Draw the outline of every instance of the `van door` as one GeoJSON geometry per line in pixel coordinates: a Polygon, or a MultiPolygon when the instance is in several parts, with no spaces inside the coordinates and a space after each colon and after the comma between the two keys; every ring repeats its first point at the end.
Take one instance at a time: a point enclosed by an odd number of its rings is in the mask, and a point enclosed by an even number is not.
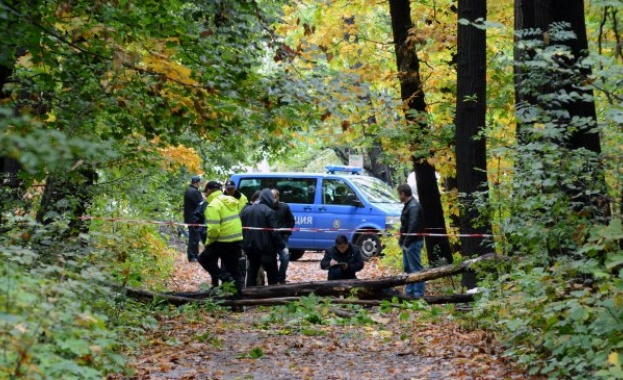
{"type": "Polygon", "coordinates": [[[345,234],[351,242],[355,230],[362,222],[362,208],[352,205],[352,201],[356,198],[355,192],[347,182],[342,179],[336,178],[325,178],[322,180],[321,191],[322,198],[318,208],[316,226],[326,231],[318,233],[316,242],[321,249],[326,249],[334,245],[335,237],[339,234],[345,234]],[[336,231],[325,232],[330,229],[335,229],[336,231]]]}
{"type": "Polygon", "coordinates": [[[313,212],[313,207],[317,195],[318,179],[313,177],[298,178],[294,177],[284,178],[274,178],[274,188],[278,189],[280,193],[280,201],[287,203],[290,207],[295,219],[295,229],[299,228],[302,230],[294,231],[289,240],[289,244],[290,250],[313,250],[317,248],[316,237],[317,233],[313,230],[316,222],[316,217],[313,212]]]}

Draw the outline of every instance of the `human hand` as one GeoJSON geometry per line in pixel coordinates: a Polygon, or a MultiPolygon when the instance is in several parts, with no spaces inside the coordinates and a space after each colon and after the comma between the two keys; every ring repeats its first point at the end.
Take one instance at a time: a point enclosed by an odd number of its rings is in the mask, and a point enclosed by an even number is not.
{"type": "Polygon", "coordinates": [[[339,263],[336,260],[332,259],[331,258],[329,265],[330,267],[333,266],[337,265],[339,263]]]}
{"type": "Polygon", "coordinates": [[[290,257],[290,253],[288,248],[287,247],[282,250],[284,251],[282,251],[285,257],[288,258],[290,257]]]}
{"type": "Polygon", "coordinates": [[[346,263],[342,263],[341,262],[340,267],[343,270],[347,270],[348,266],[348,264],[346,263]]]}

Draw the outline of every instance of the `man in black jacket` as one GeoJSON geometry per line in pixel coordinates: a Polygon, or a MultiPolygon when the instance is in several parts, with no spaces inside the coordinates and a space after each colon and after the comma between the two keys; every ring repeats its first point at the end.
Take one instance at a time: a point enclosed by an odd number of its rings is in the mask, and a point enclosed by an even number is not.
{"type": "MultiPolygon", "coordinates": [[[[203,196],[199,190],[201,183],[201,177],[197,176],[192,176],[190,185],[189,185],[184,195],[184,223],[189,224],[194,223],[194,213],[197,207],[203,200],[203,196]]],[[[200,234],[197,227],[192,226],[188,226],[189,237],[187,251],[188,262],[197,262],[199,253],[199,243],[201,239],[200,234]]]]}
{"type": "Polygon", "coordinates": [[[320,263],[321,269],[328,270],[328,280],[356,279],[356,273],[364,268],[364,262],[359,247],[350,244],[346,236],[341,234],[336,237],[334,246],[326,250],[323,258],[320,263]]]}
{"type": "MultiPolygon", "coordinates": [[[[292,229],[295,225],[295,218],[288,204],[280,201],[280,192],[276,189],[272,189],[272,193],[275,200],[275,210],[276,210],[279,228],[292,229]]],[[[288,244],[289,238],[292,233],[291,230],[286,231],[282,231],[281,234],[286,247],[278,252],[279,267],[278,270],[278,283],[285,284],[286,280],[286,274],[289,263],[289,253],[288,244]]]]}
{"type": "MultiPolygon", "coordinates": [[[[423,211],[421,205],[412,195],[411,187],[407,184],[400,184],[397,189],[400,201],[404,204],[401,216],[401,222],[399,244],[402,248],[404,273],[415,273],[423,270],[421,259],[421,252],[424,242],[424,237],[418,234],[423,233],[423,211]]],[[[407,284],[405,288],[406,295],[416,298],[420,298],[424,296],[425,292],[425,282],[407,284]]]]}
{"type": "Polygon", "coordinates": [[[285,244],[279,231],[277,231],[278,227],[277,215],[274,209],[275,200],[270,189],[263,189],[260,193],[258,204],[251,204],[244,208],[240,216],[243,228],[243,249],[246,254],[249,263],[246,276],[247,286],[256,286],[259,267],[262,266],[267,274],[267,281],[269,285],[278,284],[277,275],[278,271],[277,264],[277,252],[285,248],[285,244]]]}

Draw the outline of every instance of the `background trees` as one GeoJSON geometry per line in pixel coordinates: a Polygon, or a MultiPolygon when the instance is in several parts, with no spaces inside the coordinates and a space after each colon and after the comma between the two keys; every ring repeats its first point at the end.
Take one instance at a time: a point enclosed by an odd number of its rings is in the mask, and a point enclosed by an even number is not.
{"type": "MultiPolygon", "coordinates": [[[[554,364],[537,369],[570,376],[583,370],[576,346],[583,339],[594,345],[584,368],[604,377],[620,367],[615,340],[621,336],[619,315],[621,250],[621,126],[623,115],[620,1],[491,1],[485,18],[484,1],[333,1],[330,8],[318,0],[291,3],[268,1],[159,2],[95,1],[53,2],[0,0],[0,24],[7,37],[0,39],[0,150],[3,271],[35,293],[37,278],[52,264],[50,280],[67,286],[69,271],[85,282],[85,268],[95,263],[109,266],[103,271],[121,283],[140,284],[166,276],[167,254],[155,224],[122,224],[99,218],[87,223],[81,216],[159,221],[179,219],[182,190],[191,172],[220,179],[263,158],[282,165],[305,156],[310,163],[321,149],[365,154],[368,172],[398,184],[414,166],[420,195],[432,232],[488,232],[490,222],[495,251],[522,258],[509,267],[497,268],[496,278],[485,284],[480,318],[495,315],[506,343],[517,346],[525,362],[555,356],[554,364]]],[[[457,239],[426,239],[430,265],[441,258],[452,262],[457,239]]],[[[46,316],[49,311],[8,302],[12,309],[2,311],[28,321],[27,311],[46,316]]],[[[462,255],[481,253],[480,241],[461,239],[462,255]]],[[[77,315],[91,300],[77,297],[68,310],[77,315]]],[[[15,288],[3,288],[5,299],[18,299],[15,288]]],[[[14,345],[26,335],[11,330],[14,345]]],[[[59,293],[37,295],[39,300],[57,297],[59,293]]],[[[26,336],[42,336],[34,328],[26,336]]],[[[52,310],[53,303],[37,302],[52,310]]]]}

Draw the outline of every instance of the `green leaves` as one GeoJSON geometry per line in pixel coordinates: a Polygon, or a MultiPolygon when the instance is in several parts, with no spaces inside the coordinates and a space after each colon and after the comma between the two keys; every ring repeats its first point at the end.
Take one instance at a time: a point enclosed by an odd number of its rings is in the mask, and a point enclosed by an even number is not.
{"type": "Polygon", "coordinates": [[[0,306],[0,349],[4,354],[0,356],[0,378],[41,376],[45,379],[63,378],[72,379],[100,379],[108,373],[124,371],[125,363],[115,352],[123,343],[107,323],[108,319],[97,306],[97,302],[111,302],[106,288],[96,285],[99,274],[82,257],[73,257],[68,251],[54,263],[47,262],[30,250],[12,245],[3,237],[0,241],[0,306]],[[34,256],[38,261],[31,261],[34,256]]]}

